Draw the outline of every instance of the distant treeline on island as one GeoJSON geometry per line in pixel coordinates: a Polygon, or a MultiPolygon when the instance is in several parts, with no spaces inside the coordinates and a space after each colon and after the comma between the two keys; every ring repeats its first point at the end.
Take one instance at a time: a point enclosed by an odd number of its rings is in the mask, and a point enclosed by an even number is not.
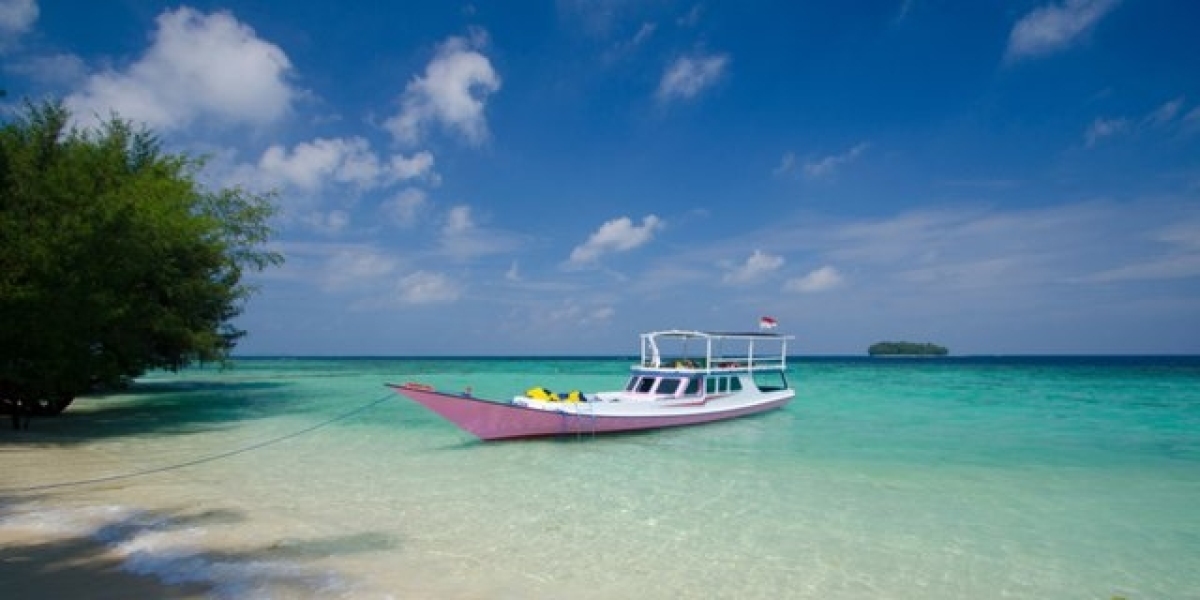
{"type": "Polygon", "coordinates": [[[931,343],[920,343],[897,341],[885,341],[872,344],[867,351],[870,356],[944,356],[949,353],[947,348],[931,343]]]}

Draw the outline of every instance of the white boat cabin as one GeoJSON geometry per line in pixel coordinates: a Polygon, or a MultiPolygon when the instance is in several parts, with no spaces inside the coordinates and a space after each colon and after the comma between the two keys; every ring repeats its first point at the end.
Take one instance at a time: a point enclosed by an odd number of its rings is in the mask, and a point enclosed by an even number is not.
{"type": "Polygon", "coordinates": [[[622,400],[707,399],[750,391],[762,392],[789,389],[786,375],[787,341],[794,337],[767,333],[735,333],[670,330],[641,334],[641,360],[634,366],[624,391],[618,395],[622,400]]]}

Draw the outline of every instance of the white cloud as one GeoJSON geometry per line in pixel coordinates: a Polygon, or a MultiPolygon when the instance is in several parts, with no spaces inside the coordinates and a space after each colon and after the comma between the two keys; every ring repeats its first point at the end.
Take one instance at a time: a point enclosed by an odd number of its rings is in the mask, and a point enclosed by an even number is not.
{"type": "Polygon", "coordinates": [[[827,156],[817,160],[806,162],[803,167],[803,172],[806,177],[813,179],[831,176],[835,171],[855,160],[870,147],[868,143],[862,142],[840,154],[827,156]]]}
{"type": "Polygon", "coordinates": [[[435,123],[459,133],[470,143],[479,144],[486,140],[488,131],[484,115],[485,102],[489,95],[500,89],[501,80],[488,59],[476,49],[487,40],[481,32],[469,40],[461,37],[451,37],[440,46],[436,55],[427,66],[423,76],[415,78],[407,85],[401,100],[401,111],[386,121],[385,126],[398,140],[407,143],[416,143],[430,124],[435,123]]]}
{"type": "Polygon", "coordinates": [[[471,216],[471,210],[469,206],[463,205],[459,205],[451,208],[447,214],[446,221],[443,228],[443,235],[449,237],[465,235],[470,233],[474,230],[475,226],[471,216]]]}
{"type": "Polygon", "coordinates": [[[389,183],[398,180],[404,180],[422,177],[430,179],[435,185],[439,180],[438,175],[433,171],[434,159],[433,155],[427,151],[420,151],[409,157],[398,154],[391,157],[388,177],[389,183]]]}
{"type": "Polygon", "coordinates": [[[77,117],[96,115],[106,119],[113,110],[123,118],[145,123],[158,130],[183,128],[200,119],[211,119],[219,123],[260,125],[274,122],[290,112],[292,103],[297,93],[285,80],[292,67],[286,55],[276,46],[257,37],[254,31],[225,11],[206,15],[190,8],[184,7],[158,16],[153,44],[140,59],[123,72],[108,71],[92,76],[80,91],[68,97],[67,103],[77,117]]]}
{"type": "Polygon", "coordinates": [[[39,15],[39,10],[35,0],[0,0],[0,51],[13,43],[32,28],[39,15]]]}
{"type": "Polygon", "coordinates": [[[1165,256],[1143,262],[1118,267],[1098,272],[1078,279],[1079,282],[1102,283],[1113,283],[1135,281],[1147,281],[1185,279],[1200,277],[1200,254],[1165,256]]]}
{"type": "Polygon", "coordinates": [[[797,156],[792,152],[786,152],[782,157],[779,164],[773,169],[772,173],[777,176],[784,175],[791,173],[796,169],[797,156]]]}
{"type": "Polygon", "coordinates": [[[648,22],[644,22],[641,26],[630,43],[634,47],[642,45],[652,37],[657,28],[656,24],[648,22]]]}
{"type": "Polygon", "coordinates": [[[1196,202],[1192,197],[1120,203],[1098,201],[1015,211],[998,211],[982,208],[920,211],[878,221],[861,222],[830,229],[823,254],[830,262],[853,266],[857,274],[855,290],[877,289],[881,298],[926,297],[932,294],[959,298],[959,303],[970,297],[994,307],[1005,301],[1059,300],[1071,294],[1086,294],[1084,284],[1136,281],[1166,281],[1200,277],[1200,243],[1189,240],[1200,239],[1200,224],[1191,208],[1196,202]]]}
{"type": "Polygon", "coordinates": [[[726,70],[730,60],[728,54],[713,54],[680,57],[668,66],[661,79],[656,94],[659,101],[664,102],[690,99],[717,82],[726,70]]]}
{"type": "Polygon", "coordinates": [[[664,227],[661,221],[655,214],[644,217],[640,227],[633,224],[630,218],[622,217],[606,222],[583,244],[573,249],[570,255],[569,263],[577,265],[593,262],[606,252],[630,250],[649,242],[655,231],[664,227]]]}
{"type": "Polygon", "coordinates": [[[348,289],[371,288],[374,284],[394,271],[397,267],[397,260],[370,247],[351,246],[338,248],[326,259],[321,269],[319,280],[323,288],[331,291],[348,289]]]}
{"type": "Polygon", "coordinates": [[[432,155],[423,151],[410,158],[399,155],[393,156],[389,162],[382,162],[362,137],[346,138],[321,138],[298,144],[290,150],[275,144],[266,150],[258,163],[256,176],[278,185],[287,185],[312,193],[330,182],[352,185],[360,189],[371,189],[430,174],[433,163],[432,155]]]}
{"type": "Polygon", "coordinates": [[[340,233],[344,231],[349,227],[351,218],[349,214],[343,210],[332,210],[328,212],[315,212],[311,213],[302,219],[310,228],[318,232],[328,235],[332,235],[340,233]]]}
{"type": "Polygon", "coordinates": [[[1127,119],[1121,118],[1107,119],[1109,118],[1096,118],[1089,127],[1085,135],[1086,144],[1089,148],[1095,145],[1101,140],[1116,135],[1129,129],[1131,124],[1127,119]]]}
{"type": "Polygon", "coordinates": [[[1200,221],[1194,217],[1178,220],[1165,226],[1158,232],[1145,236],[1158,244],[1158,251],[1150,255],[1139,257],[1120,257],[1119,264],[1079,278],[1078,281],[1096,283],[1115,283],[1135,281],[1157,281],[1195,278],[1200,277],[1200,221]]]}
{"type": "Polygon", "coordinates": [[[1159,126],[1166,126],[1173,122],[1175,118],[1179,113],[1183,105],[1183,98],[1177,98],[1163,104],[1148,115],[1145,120],[1148,125],[1159,126]]]}
{"type": "Polygon", "coordinates": [[[604,57],[605,62],[610,63],[633,55],[651,39],[657,29],[657,25],[650,22],[644,22],[633,36],[626,40],[618,41],[612,48],[605,52],[604,57]]]}
{"type": "Polygon", "coordinates": [[[1191,129],[1200,124],[1200,106],[1198,106],[1189,111],[1181,120],[1185,128],[1191,129]]]}
{"type": "Polygon", "coordinates": [[[784,289],[791,292],[810,293],[823,292],[840,286],[845,280],[836,268],[829,266],[823,266],[801,277],[792,279],[785,284],[784,289]]]}
{"type": "Polygon", "coordinates": [[[1045,5],[1035,9],[1020,19],[1010,32],[1006,54],[1009,61],[1049,54],[1067,47],[1092,28],[1103,17],[1118,5],[1118,0],[1065,0],[1060,3],[1045,5]]]}
{"type": "Polygon", "coordinates": [[[1140,117],[1099,117],[1094,120],[1085,133],[1085,142],[1087,147],[1093,147],[1103,139],[1120,135],[1135,135],[1157,130],[1164,130],[1168,132],[1182,132],[1186,134],[1199,109],[1195,109],[1183,115],[1184,101],[1181,97],[1164,103],[1140,117]]]}
{"type": "Polygon", "coordinates": [[[452,302],[458,299],[462,293],[459,286],[446,275],[419,270],[403,277],[397,282],[396,291],[396,298],[406,304],[427,304],[443,302],[452,302]]]}
{"type": "Polygon", "coordinates": [[[419,213],[428,203],[426,191],[416,188],[406,188],[381,204],[380,209],[385,216],[393,223],[402,227],[410,227],[415,224],[419,213]]]}
{"type": "Polygon", "coordinates": [[[723,281],[731,284],[747,283],[759,280],[782,267],[785,261],[783,257],[769,254],[756,249],[746,260],[743,264],[739,265],[731,270],[724,276],[723,281]]]}
{"type": "Polygon", "coordinates": [[[615,314],[615,309],[608,305],[585,305],[570,301],[550,310],[545,315],[545,320],[552,322],[559,322],[574,325],[583,325],[610,320],[615,314]]]}
{"type": "Polygon", "coordinates": [[[311,192],[321,188],[330,177],[341,182],[357,180],[361,185],[373,180],[378,170],[377,161],[370,153],[366,140],[355,138],[351,139],[319,139],[298,144],[289,150],[279,145],[272,145],[263,154],[258,163],[258,172],[269,180],[311,192]]]}
{"type": "Polygon", "coordinates": [[[440,245],[440,253],[455,260],[463,260],[510,251],[520,243],[517,237],[508,232],[481,228],[476,224],[471,207],[467,205],[458,205],[452,207],[447,211],[441,232],[440,245]]]}

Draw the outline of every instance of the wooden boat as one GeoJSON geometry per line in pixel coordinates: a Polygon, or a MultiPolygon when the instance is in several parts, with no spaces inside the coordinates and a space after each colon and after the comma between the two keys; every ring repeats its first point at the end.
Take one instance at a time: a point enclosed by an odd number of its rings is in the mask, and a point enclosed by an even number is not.
{"type": "Polygon", "coordinates": [[[641,334],[641,356],[623,390],[584,393],[576,390],[561,395],[542,388],[531,388],[507,401],[480,399],[468,394],[438,390],[429,385],[414,382],[387,385],[482,440],[630,431],[700,424],[756,414],[785,405],[796,395],[787,380],[787,342],[794,337],[765,332],[708,332],[689,330],[667,330],[641,334]]]}

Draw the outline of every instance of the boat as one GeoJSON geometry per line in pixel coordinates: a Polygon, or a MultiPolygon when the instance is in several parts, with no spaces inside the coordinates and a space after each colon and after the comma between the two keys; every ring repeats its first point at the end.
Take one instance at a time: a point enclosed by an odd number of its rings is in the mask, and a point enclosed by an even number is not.
{"type": "Polygon", "coordinates": [[[714,332],[691,330],[666,330],[640,334],[640,360],[632,366],[624,389],[586,393],[574,390],[561,395],[543,387],[532,387],[506,401],[477,398],[470,392],[443,391],[419,382],[385,384],[400,394],[424,406],[480,440],[494,440],[633,431],[702,424],[756,414],[784,406],[796,395],[787,378],[787,343],[795,337],[769,332],[714,332]]]}

